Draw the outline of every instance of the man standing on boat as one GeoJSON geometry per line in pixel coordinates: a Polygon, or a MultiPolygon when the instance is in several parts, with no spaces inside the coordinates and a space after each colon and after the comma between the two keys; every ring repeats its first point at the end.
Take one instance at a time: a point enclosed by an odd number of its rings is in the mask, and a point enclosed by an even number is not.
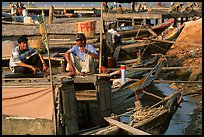
{"type": "Polygon", "coordinates": [[[123,14],[123,10],[121,5],[119,4],[118,8],[116,9],[116,13],[119,14],[123,14]]]}
{"type": "Polygon", "coordinates": [[[25,7],[21,8],[23,9],[22,13],[23,17],[29,16],[28,15],[28,13],[25,7]]]}
{"type": "Polygon", "coordinates": [[[17,10],[15,5],[12,5],[11,12],[11,16],[15,16],[16,14],[16,10],[17,10]]]}
{"type": "Polygon", "coordinates": [[[116,47],[122,44],[122,41],[120,33],[117,31],[117,24],[115,23],[113,23],[109,25],[108,33],[107,40],[108,41],[107,45],[110,49],[111,55],[112,56],[114,52],[116,47]]]}
{"type": "Polygon", "coordinates": [[[65,58],[67,62],[67,65],[66,70],[69,71],[68,75],[71,76],[75,76],[73,75],[79,74],[83,76],[87,74],[88,73],[95,73],[95,70],[94,59],[98,59],[99,57],[99,56],[93,45],[89,44],[86,43],[86,38],[84,34],[82,33],[77,33],[76,44],[77,45],[75,45],[65,53],[65,58]]]}
{"type": "Polygon", "coordinates": [[[13,49],[9,64],[10,68],[11,69],[13,73],[23,73],[23,74],[27,73],[32,74],[36,74],[37,70],[40,70],[44,74],[46,73],[47,67],[43,58],[41,54],[36,50],[29,46],[28,45],[28,38],[24,35],[18,38],[18,46],[17,46],[13,49]]]}

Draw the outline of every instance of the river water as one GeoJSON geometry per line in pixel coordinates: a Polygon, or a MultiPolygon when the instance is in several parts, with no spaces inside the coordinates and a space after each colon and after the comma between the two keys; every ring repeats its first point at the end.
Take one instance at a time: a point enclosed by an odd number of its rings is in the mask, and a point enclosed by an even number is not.
{"type": "MultiPolygon", "coordinates": [[[[82,2],[77,1],[79,2],[22,2],[26,7],[28,4],[29,3],[34,5],[32,6],[50,6],[52,5],[57,7],[58,6],[75,7],[91,7],[100,8],[101,4],[101,2],[86,2],[80,1],[82,2]]],[[[131,7],[131,3],[129,2],[116,2],[118,6],[119,4],[123,7],[131,7]]],[[[157,2],[146,2],[146,6],[149,7],[155,7],[157,4],[157,2]]],[[[169,7],[170,6],[170,2],[161,2],[165,7],[169,7]]],[[[2,2],[2,6],[8,6],[9,4],[9,2],[2,2]]],[[[108,5],[112,5],[113,7],[114,2],[108,2],[108,5]]],[[[11,2],[14,4],[16,4],[16,2],[11,2]]],[[[180,2],[174,2],[175,4],[180,2]]],[[[186,2],[182,2],[185,4],[186,4],[186,2]]]]}
{"type": "MultiPolygon", "coordinates": [[[[170,122],[169,126],[164,135],[184,135],[184,131],[190,121],[190,115],[188,114],[193,113],[193,112],[196,107],[196,106],[195,102],[192,101],[190,97],[186,96],[183,97],[184,100],[180,105],[177,110],[174,114],[170,122]]],[[[170,89],[169,84],[156,84],[157,88],[164,92],[164,94],[169,94],[173,92],[175,90],[171,88],[170,89]]]]}

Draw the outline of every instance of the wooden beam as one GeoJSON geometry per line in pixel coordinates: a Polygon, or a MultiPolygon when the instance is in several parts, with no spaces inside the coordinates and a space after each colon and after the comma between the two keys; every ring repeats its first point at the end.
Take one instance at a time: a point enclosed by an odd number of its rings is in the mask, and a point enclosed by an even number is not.
{"type": "Polygon", "coordinates": [[[100,25],[100,47],[99,60],[99,73],[101,73],[102,69],[101,71],[102,63],[102,36],[103,28],[102,30],[103,24],[103,4],[101,1],[101,12],[100,25]]]}
{"type": "Polygon", "coordinates": [[[154,36],[156,37],[157,35],[155,32],[146,25],[147,30],[154,36]]]}
{"type": "MultiPolygon", "coordinates": [[[[202,68],[202,66],[188,66],[186,67],[163,67],[162,70],[168,70],[175,69],[173,70],[178,69],[183,69],[196,68],[202,68]]],[[[137,68],[127,67],[126,70],[129,71],[134,71],[139,70],[137,71],[142,70],[151,70],[154,68],[137,68]]],[[[118,68],[105,68],[108,70],[118,70],[118,68]]]]}
{"type": "Polygon", "coordinates": [[[113,124],[131,133],[134,135],[152,135],[148,133],[138,129],[132,127],[128,125],[123,123],[110,118],[104,118],[105,120],[111,124],[113,124]]]}
{"type": "Polygon", "coordinates": [[[163,42],[177,44],[182,44],[187,45],[198,46],[202,46],[202,44],[200,44],[188,43],[178,42],[166,40],[154,39],[150,39],[153,41],[163,42]]]}

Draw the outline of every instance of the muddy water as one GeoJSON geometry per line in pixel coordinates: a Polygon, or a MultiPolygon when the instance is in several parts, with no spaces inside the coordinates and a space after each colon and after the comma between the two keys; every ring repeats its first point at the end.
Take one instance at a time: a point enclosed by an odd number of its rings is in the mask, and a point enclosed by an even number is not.
{"type": "MultiPolygon", "coordinates": [[[[184,135],[184,131],[190,121],[190,116],[189,114],[193,113],[194,109],[196,108],[196,104],[192,101],[191,101],[190,97],[186,96],[183,97],[184,100],[180,105],[176,112],[173,116],[170,123],[168,128],[164,135],[184,135]]],[[[173,92],[175,90],[171,88],[170,89],[169,84],[156,84],[157,88],[164,92],[164,94],[168,94],[167,95],[173,92]]]]}

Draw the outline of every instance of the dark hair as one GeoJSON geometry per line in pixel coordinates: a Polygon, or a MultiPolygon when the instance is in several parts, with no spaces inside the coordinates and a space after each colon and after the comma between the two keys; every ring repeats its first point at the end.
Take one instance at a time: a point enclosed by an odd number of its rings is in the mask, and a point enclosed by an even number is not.
{"type": "Polygon", "coordinates": [[[17,41],[18,41],[19,44],[23,42],[23,43],[27,43],[28,41],[28,39],[26,35],[23,35],[19,37],[17,41]]]}
{"type": "Polygon", "coordinates": [[[77,33],[76,36],[76,41],[79,41],[80,40],[85,42],[86,44],[86,37],[84,33],[77,33]]]}

